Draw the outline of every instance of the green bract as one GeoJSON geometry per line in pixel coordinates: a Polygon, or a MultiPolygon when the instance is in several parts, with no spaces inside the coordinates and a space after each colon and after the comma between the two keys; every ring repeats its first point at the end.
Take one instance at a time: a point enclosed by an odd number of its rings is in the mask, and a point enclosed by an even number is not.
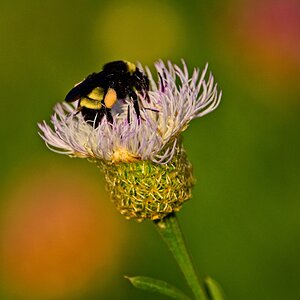
{"type": "Polygon", "coordinates": [[[194,181],[192,173],[192,167],[186,156],[184,149],[180,146],[176,150],[175,154],[170,162],[166,164],[158,164],[151,161],[141,161],[129,163],[109,164],[102,164],[101,167],[104,172],[109,192],[116,207],[127,219],[136,219],[140,221],[144,219],[149,219],[153,220],[160,219],[172,212],[175,212],[180,210],[184,202],[191,198],[191,191],[194,181]]]}

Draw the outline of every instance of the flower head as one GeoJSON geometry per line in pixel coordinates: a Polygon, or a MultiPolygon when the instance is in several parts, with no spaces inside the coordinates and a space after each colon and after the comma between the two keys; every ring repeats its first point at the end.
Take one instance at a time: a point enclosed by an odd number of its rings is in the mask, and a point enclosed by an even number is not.
{"type": "Polygon", "coordinates": [[[139,94],[139,101],[141,109],[141,115],[138,119],[131,100],[125,99],[116,103],[112,109],[113,124],[103,118],[99,124],[86,122],[77,109],[77,103],[71,104],[63,103],[57,104],[51,119],[52,126],[44,122],[39,124],[40,134],[50,149],[56,152],[82,158],[88,158],[100,164],[105,173],[108,188],[119,211],[128,218],[145,219],[156,219],[161,218],[173,211],[179,210],[183,202],[190,198],[193,181],[190,164],[187,159],[181,143],[180,133],[186,129],[192,119],[203,116],[212,111],[218,106],[221,98],[211,73],[206,80],[207,65],[202,72],[195,68],[190,76],[186,64],[182,61],[183,67],[160,61],[155,64],[158,78],[154,78],[149,68],[137,67],[148,76],[150,84],[149,98],[139,94]]]}
{"type": "MultiPolygon", "coordinates": [[[[76,109],[77,103],[72,104],[60,103],[56,105],[54,114],[51,119],[52,127],[45,122],[39,125],[41,136],[52,150],[59,153],[85,158],[92,158],[112,163],[127,162],[142,160],[150,160],[156,163],[166,163],[173,158],[180,133],[185,130],[192,119],[203,116],[213,110],[218,106],[221,96],[218,92],[211,73],[206,81],[205,77],[207,65],[201,74],[199,69],[195,69],[190,78],[185,62],[183,62],[183,69],[168,62],[167,65],[160,61],[154,65],[159,75],[157,83],[147,67],[145,71],[150,81],[151,89],[149,93],[150,102],[141,96],[139,100],[141,104],[141,119],[137,119],[131,102],[120,103],[113,109],[114,123],[110,125],[105,117],[97,127],[87,123],[76,109]],[[130,117],[130,123],[127,117],[127,107],[129,107],[130,117]]],[[[143,70],[141,66],[138,67],[143,70]]]]}

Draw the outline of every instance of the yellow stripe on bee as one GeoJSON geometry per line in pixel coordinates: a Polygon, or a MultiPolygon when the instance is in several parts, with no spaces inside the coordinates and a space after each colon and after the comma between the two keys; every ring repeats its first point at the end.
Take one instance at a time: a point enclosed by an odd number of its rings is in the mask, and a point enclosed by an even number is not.
{"type": "Polygon", "coordinates": [[[117,94],[115,90],[111,88],[109,88],[106,94],[104,99],[104,103],[107,108],[112,108],[115,103],[117,100],[117,94]]]}
{"type": "Polygon", "coordinates": [[[92,99],[95,100],[100,101],[102,100],[104,95],[104,91],[103,88],[99,87],[94,88],[91,92],[91,93],[88,94],[87,97],[92,99]]]}
{"type": "Polygon", "coordinates": [[[81,97],[80,103],[80,107],[84,107],[90,109],[97,109],[97,110],[101,109],[102,106],[101,101],[91,99],[84,97],[82,99],[81,97]]]}
{"type": "Polygon", "coordinates": [[[128,72],[130,73],[134,73],[136,70],[136,65],[135,64],[128,61],[123,61],[127,64],[128,72]]]}

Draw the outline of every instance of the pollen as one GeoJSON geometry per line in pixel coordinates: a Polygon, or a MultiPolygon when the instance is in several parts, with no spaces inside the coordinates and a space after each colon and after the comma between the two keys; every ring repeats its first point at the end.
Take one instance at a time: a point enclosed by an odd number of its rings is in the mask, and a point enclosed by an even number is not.
{"type": "Polygon", "coordinates": [[[111,88],[109,88],[104,99],[105,106],[108,108],[112,108],[115,103],[117,100],[117,94],[115,90],[111,88]]]}
{"type": "Polygon", "coordinates": [[[122,148],[117,148],[113,153],[111,157],[112,162],[114,163],[125,162],[129,163],[138,161],[140,158],[136,155],[135,155],[127,150],[128,149],[122,148]]]}

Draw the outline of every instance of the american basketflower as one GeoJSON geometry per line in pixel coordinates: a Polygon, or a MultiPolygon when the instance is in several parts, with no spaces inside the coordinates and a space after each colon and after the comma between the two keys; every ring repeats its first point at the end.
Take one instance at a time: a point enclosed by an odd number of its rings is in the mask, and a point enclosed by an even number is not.
{"type": "MultiPolygon", "coordinates": [[[[65,102],[56,104],[51,120],[52,125],[45,122],[39,124],[40,134],[50,149],[58,153],[81,158],[86,158],[91,161],[97,163],[104,173],[108,189],[117,208],[126,218],[140,221],[146,219],[155,220],[160,233],[165,230],[175,230],[174,213],[180,210],[183,203],[191,197],[191,190],[194,183],[191,164],[188,160],[182,144],[181,133],[186,130],[191,120],[208,114],[218,106],[222,95],[218,90],[212,74],[207,75],[207,64],[202,72],[196,67],[190,75],[184,60],[181,67],[170,62],[158,61],[155,65],[155,72],[154,77],[149,68],[138,65],[138,69],[148,77],[150,85],[147,98],[143,93],[139,93],[140,118],[137,117],[133,102],[128,99],[119,99],[111,109],[112,123],[105,117],[100,121],[87,122],[78,110],[78,101],[70,104],[65,102]]],[[[195,279],[187,279],[197,299],[208,299],[203,288],[195,287],[195,279]]],[[[148,283],[147,278],[136,278],[131,280],[134,285],[147,289],[147,283],[153,286],[153,282],[148,283]]],[[[183,271],[186,276],[194,270],[183,271]]],[[[190,264],[187,256],[185,264],[190,264]]],[[[156,282],[157,287],[161,284],[156,282]]]]}
{"type": "Polygon", "coordinates": [[[88,158],[101,164],[106,176],[108,188],[112,194],[112,198],[120,212],[128,218],[145,219],[159,219],[174,211],[178,211],[184,201],[190,199],[193,180],[190,165],[183,150],[180,133],[186,129],[192,119],[203,116],[212,111],[218,106],[221,96],[211,74],[205,79],[207,67],[200,73],[199,69],[195,69],[190,77],[186,64],[183,61],[183,69],[176,65],[160,61],[154,65],[159,76],[156,83],[149,69],[140,67],[147,75],[150,82],[149,101],[140,95],[141,118],[137,119],[132,103],[128,101],[120,102],[112,108],[112,114],[115,120],[111,125],[105,117],[98,126],[88,124],[77,110],[77,104],[60,103],[56,105],[54,114],[51,119],[52,127],[45,122],[39,125],[41,132],[40,134],[50,149],[58,153],[84,158],[88,158]],[[130,115],[130,121],[128,121],[128,106],[130,115]]]}

